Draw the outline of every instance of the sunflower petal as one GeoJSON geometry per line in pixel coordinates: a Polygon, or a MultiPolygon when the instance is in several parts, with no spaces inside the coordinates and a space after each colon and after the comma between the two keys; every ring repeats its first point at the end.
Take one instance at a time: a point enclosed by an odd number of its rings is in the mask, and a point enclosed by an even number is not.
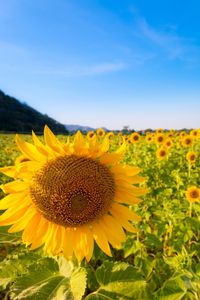
{"type": "Polygon", "coordinates": [[[30,159],[30,160],[42,162],[42,161],[46,161],[46,156],[42,155],[37,149],[35,146],[29,143],[23,141],[19,136],[20,135],[16,135],[16,142],[20,150],[25,156],[26,157],[30,159]]]}

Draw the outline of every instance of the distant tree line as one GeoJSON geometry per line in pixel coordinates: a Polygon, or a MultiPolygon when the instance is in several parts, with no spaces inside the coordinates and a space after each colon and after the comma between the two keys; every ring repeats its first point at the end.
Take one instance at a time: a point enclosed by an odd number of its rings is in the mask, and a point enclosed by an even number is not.
{"type": "Polygon", "coordinates": [[[67,134],[68,132],[65,127],[65,126],[61,124],[55,120],[46,115],[42,114],[36,110],[24,103],[22,103],[18,100],[5,94],[0,90],[0,132],[19,132],[30,133],[33,129],[37,133],[42,133],[44,128],[45,124],[49,126],[54,133],[67,134]]]}

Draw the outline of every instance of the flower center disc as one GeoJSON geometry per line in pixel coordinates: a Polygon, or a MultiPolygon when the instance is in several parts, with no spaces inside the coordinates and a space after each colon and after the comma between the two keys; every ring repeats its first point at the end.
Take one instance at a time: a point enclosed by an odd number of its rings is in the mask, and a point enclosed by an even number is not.
{"type": "Polygon", "coordinates": [[[43,216],[50,221],[65,226],[76,226],[89,223],[97,219],[108,211],[114,198],[115,188],[115,183],[114,178],[108,167],[93,159],[74,155],[60,157],[47,163],[34,175],[30,190],[32,200],[43,216]]]}

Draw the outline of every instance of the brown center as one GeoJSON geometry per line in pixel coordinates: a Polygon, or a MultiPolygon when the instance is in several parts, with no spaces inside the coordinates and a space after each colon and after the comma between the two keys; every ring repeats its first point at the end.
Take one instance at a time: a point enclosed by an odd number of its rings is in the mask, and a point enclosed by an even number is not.
{"type": "Polygon", "coordinates": [[[78,226],[84,224],[90,223],[109,211],[112,202],[114,198],[115,190],[115,183],[114,178],[108,167],[93,159],[74,155],[71,155],[57,158],[48,162],[34,175],[30,190],[31,197],[36,207],[45,218],[57,224],[65,226],[78,226]]]}
{"type": "Polygon", "coordinates": [[[199,197],[199,195],[198,191],[194,190],[190,192],[190,194],[191,198],[195,199],[199,197]]]}

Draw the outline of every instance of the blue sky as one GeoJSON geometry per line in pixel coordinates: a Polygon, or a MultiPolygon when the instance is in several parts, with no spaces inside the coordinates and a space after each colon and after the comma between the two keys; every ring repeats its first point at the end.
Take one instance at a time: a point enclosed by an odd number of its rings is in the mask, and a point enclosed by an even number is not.
{"type": "Polygon", "coordinates": [[[103,126],[112,129],[121,129],[125,124],[135,129],[156,128],[200,128],[200,0],[131,0],[10,0],[0,1],[0,89],[6,93],[26,102],[31,106],[65,124],[78,124],[99,127],[103,126]]]}

